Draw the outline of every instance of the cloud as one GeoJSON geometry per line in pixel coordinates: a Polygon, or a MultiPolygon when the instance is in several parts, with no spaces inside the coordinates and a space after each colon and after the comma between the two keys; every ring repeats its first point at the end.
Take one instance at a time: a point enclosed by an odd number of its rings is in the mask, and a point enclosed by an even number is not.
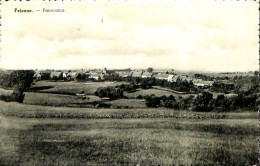
{"type": "MultiPolygon", "coordinates": [[[[224,71],[257,70],[258,66],[258,12],[257,3],[251,2],[218,2],[214,1],[204,2],[199,1],[193,2],[165,1],[161,2],[146,3],[148,2],[120,3],[110,2],[90,3],[87,5],[81,5],[80,3],[62,4],[65,9],[65,13],[35,13],[30,15],[20,14],[18,15],[12,11],[15,4],[10,3],[3,8],[2,47],[2,60],[0,64],[6,68],[53,68],[104,67],[108,67],[112,68],[127,67],[139,68],[153,66],[159,68],[173,68],[185,70],[224,71]]],[[[56,6],[49,5],[48,8],[54,7],[62,8],[56,4],[56,6]]],[[[21,6],[26,7],[26,3],[21,2],[21,6]]]]}

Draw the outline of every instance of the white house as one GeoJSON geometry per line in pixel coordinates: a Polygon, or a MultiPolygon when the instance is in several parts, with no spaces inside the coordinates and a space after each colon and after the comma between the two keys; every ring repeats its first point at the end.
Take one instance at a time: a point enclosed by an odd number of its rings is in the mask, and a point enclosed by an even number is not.
{"type": "Polygon", "coordinates": [[[144,78],[151,78],[153,75],[153,73],[150,73],[147,72],[143,73],[141,77],[144,78]]]}

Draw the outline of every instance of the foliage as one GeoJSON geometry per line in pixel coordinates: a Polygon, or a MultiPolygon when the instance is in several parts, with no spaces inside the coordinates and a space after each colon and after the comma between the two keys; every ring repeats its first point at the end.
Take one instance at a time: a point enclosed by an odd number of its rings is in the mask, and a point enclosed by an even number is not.
{"type": "Polygon", "coordinates": [[[99,87],[95,93],[95,95],[100,97],[101,98],[108,97],[109,99],[114,100],[119,98],[123,98],[123,90],[119,88],[113,87],[100,87],[100,89],[99,87]]]}
{"type": "Polygon", "coordinates": [[[211,93],[207,92],[203,92],[202,95],[198,95],[195,100],[194,103],[194,111],[205,112],[207,112],[211,110],[212,109],[208,106],[211,106],[209,105],[211,100],[213,99],[213,95],[211,93]]]}
{"type": "Polygon", "coordinates": [[[234,84],[232,83],[215,82],[214,82],[212,87],[210,89],[213,91],[217,92],[221,92],[226,93],[232,91],[234,88],[234,84]]]}
{"type": "Polygon", "coordinates": [[[139,89],[139,86],[135,84],[122,84],[118,86],[115,87],[122,89],[124,91],[129,92],[127,93],[135,92],[138,87],[139,89]]]}
{"type": "Polygon", "coordinates": [[[34,71],[32,70],[14,70],[9,74],[5,74],[0,77],[0,86],[4,88],[9,88],[14,89],[13,93],[11,96],[5,97],[1,97],[2,100],[9,101],[13,101],[22,102],[24,98],[24,96],[23,92],[28,89],[31,85],[33,81],[34,71]]]}
{"type": "Polygon", "coordinates": [[[201,79],[207,81],[213,81],[213,77],[202,74],[194,74],[194,77],[198,79],[201,79]]]}
{"type": "Polygon", "coordinates": [[[146,101],[146,105],[149,107],[159,107],[160,105],[160,97],[156,97],[155,95],[153,95],[145,97],[146,101]]]}
{"type": "Polygon", "coordinates": [[[154,68],[151,67],[147,68],[147,72],[152,73],[153,69],[154,68]]]}

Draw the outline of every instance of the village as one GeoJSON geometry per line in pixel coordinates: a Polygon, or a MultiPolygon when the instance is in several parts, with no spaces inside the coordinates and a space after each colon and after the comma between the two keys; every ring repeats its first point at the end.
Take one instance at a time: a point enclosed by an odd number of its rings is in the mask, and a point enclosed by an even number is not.
{"type": "Polygon", "coordinates": [[[104,81],[108,75],[117,75],[118,77],[127,78],[131,77],[136,78],[154,78],[160,80],[165,80],[169,82],[188,81],[186,82],[192,83],[199,88],[208,88],[213,86],[214,82],[219,81],[234,87],[234,83],[229,79],[235,76],[231,74],[227,74],[218,80],[215,78],[207,78],[205,79],[199,78],[199,74],[191,75],[185,75],[184,73],[180,74],[176,74],[173,69],[169,70],[163,69],[165,70],[153,70],[152,68],[135,70],[137,69],[130,70],[132,69],[113,69],[109,70],[105,68],[103,69],[96,69],[84,70],[86,69],[76,70],[35,70],[34,79],[38,81],[41,80],[62,80],[66,81],[83,80],[104,81]]]}

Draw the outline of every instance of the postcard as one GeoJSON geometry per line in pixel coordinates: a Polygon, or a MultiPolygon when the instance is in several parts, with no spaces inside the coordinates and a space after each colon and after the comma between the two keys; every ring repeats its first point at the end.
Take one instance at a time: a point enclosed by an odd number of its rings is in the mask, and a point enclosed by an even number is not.
{"type": "Polygon", "coordinates": [[[0,165],[118,165],[258,165],[259,149],[258,107],[260,102],[258,97],[259,87],[259,5],[257,1],[209,0],[154,0],[150,1],[138,0],[5,0],[0,2],[0,120],[0,165]]]}

